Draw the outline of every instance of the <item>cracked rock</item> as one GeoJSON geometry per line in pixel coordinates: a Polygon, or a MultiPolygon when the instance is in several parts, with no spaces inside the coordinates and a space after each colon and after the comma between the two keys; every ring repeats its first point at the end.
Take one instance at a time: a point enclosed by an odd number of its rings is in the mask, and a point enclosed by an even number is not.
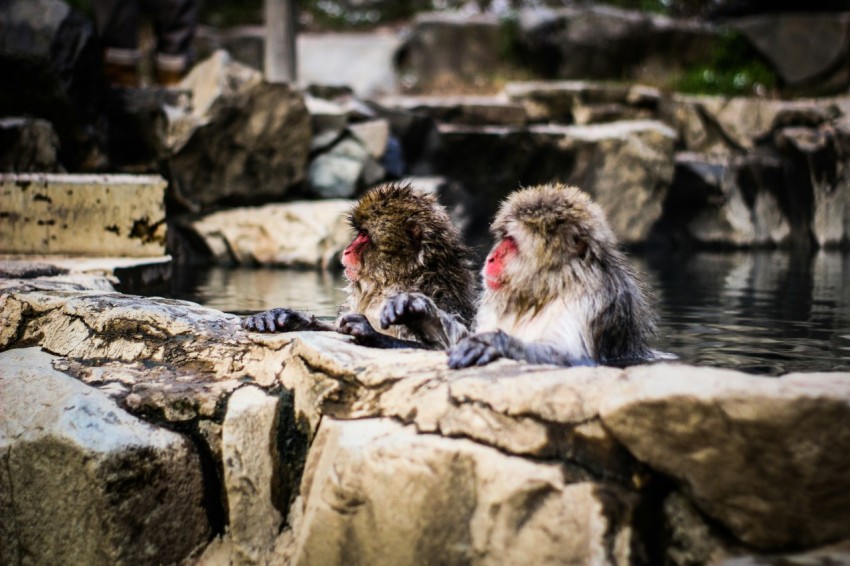
{"type": "Polygon", "coordinates": [[[206,541],[210,531],[203,500],[204,489],[197,452],[189,440],[177,434],[148,424],[124,412],[108,396],[52,368],[52,357],[34,347],[0,352],[0,406],[4,407],[0,430],[0,559],[5,564],[36,563],[120,564],[125,563],[177,563],[206,541]]]}

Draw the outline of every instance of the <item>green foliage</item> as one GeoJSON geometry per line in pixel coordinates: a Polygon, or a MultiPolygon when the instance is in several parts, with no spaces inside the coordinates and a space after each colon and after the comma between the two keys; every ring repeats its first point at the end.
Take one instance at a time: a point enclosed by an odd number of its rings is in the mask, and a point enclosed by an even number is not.
{"type": "Polygon", "coordinates": [[[664,14],[670,13],[671,0],[605,0],[604,4],[615,6],[623,9],[664,14]]]}
{"type": "Polygon", "coordinates": [[[263,11],[264,7],[263,0],[244,0],[237,2],[230,0],[202,0],[199,20],[205,24],[218,27],[228,27],[242,25],[258,25],[263,23],[263,11]]]}
{"type": "Polygon", "coordinates": [[[774,72],[767,66],[744,38],[733,32],[727,32],[720,36],[717,46],[713,52],[710,61],[687,69],[672,81],[671,87],[678,91],[695,94],[740,95],[751,94],[760,87],[769,90],[777,86],[777,78],[774,72]]]}

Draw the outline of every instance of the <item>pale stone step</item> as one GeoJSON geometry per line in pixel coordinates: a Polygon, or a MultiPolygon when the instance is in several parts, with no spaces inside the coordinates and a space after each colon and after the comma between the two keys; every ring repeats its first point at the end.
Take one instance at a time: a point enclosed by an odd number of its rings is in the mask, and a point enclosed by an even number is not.
{"type": "Polygon", "coordinates": [[[61,254],[95,256],[118,256],[141,257],[161,256],[165,254],[166,234],[164,199],[167,182],[158,175],[87,175],[65,174],[0,174],[0,254],[61,254]]]}

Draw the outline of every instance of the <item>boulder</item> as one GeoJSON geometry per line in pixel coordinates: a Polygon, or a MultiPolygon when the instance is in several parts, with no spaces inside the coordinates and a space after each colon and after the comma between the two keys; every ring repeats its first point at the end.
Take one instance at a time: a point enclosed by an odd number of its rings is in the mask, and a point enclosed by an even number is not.
{"type": "Polygon", "coordinates": [[[593,123],[629,120],[651,119],[657,117],[657,110],[662,97],[658,90],[651,87],[623,83],[582,81],[526,81],[508,83],[504,89],[504,93],[510,100],[522,105],[530,122],[585,125],[593,123]]]}
{"type": "MultiPolygon", "coordinates": [[[[139,417],[192,435],[204,481],[208,531],[220,535],[189,559],[204,563],[413,562],[655,563],[688,564],[745,557],[767,560],[772,552],[793,548],[820,556],[841,556],[840,550],[819,547],[848,539],[846,453],[850,382],[847,374],[798,374],[772,379],[726,370],[656,363],[624,369],[600,367],[556,368],[502,360],[482,368],[448,369],[444,352],[372,349],[355,346],[346,335],[313,332],[265,334],[243,331],[237,317],[185,302],[58,287],[32,278],[0,292],[0,357],[34,345],[63,356],[52,363],[64,378],[139,417]]],[[[2,523],[0,536],[16,537],[17,525],[2,523]]],[[[33,413],[27,401],[12,406],[0,400],[23,414],[33,413]]],[[[50,275],[37,265],[15,273],[50,275]]],[[[109,414],[95,413],[97,427],[109,423],[109,414]]],[[[67,547],[66,542],[51,539],[46,547],[67,547]]],[[[0,508],[7,504],[1,481],[0,508]]]]}
{"type": "Polygon", "coordinates": [[[814,564],[833,564],[840,565],[850,563],[850,541],[843,542],[806,552],[779,553],[768,556],[749,555],[745,552],[740,555],[715,562],[719,566],[760,566],[766,564],[780,564],[784,566],[808,566],[814,564]]]}
{"type": "Polygon", "coordinates": [[[173,196],[183,205],[193,210],[203,210],[223,202],[238,200],[242,203],[283,198],[294,185],[304,179],[311,138],[310,119],[302,94],[286,85],[265,83],[258,71],[232,61],[226,52],[220,51],[195,67],[178,87],[192,93],[192,111],[186,112],[171,108],[168,113],[167,147],[169,151],[167,164],[172,182],[173,196]]]}
{"type": "Polygon", "coordinates": [[[519,104],[507,100],[502,96],[482,96],[478,95],[444,96],[435,95],[427,96],[397,96],[381,97],[377,102],[384,107],[402,110],[428,116],[438,122],[470,125],[521,126],[526,123],[525,110],[519,104]]]}
{"type": "Polygon", "coordinates": [[[732,556],[744,555],[750,552],[748,548],[736,542],[718,528],[702,514],[688,498],[679,492],[673,492],[665,498],[662,509],[665,525],[669,535],[664,554],[665,565],[681,566],[699,564],[718,564],[732,556]]]}
{"type": "Polygon", "coordinates": [[[850,419],[850,375],[845,373],[821,374],[790,374],[780,378],[760,378],[726,370],[706,368],[686,368],[674,365],[634,367],[628,371],[628,384],[609,393],[600,406],[603,425],[641,461],[681,482],[699,509],[722,524],[741,541],[765,550],[811,547],[850,538],[850,480],[846,474],[848,453],[839,447],[850,446],[850,432],[844,424],[850,419]]]}
{"type": "Polygon", "coordinates": [[[302,484],[303,516],[296,539],[295,564],[329,564],[347,562],[378,564],[531,562],[537,564],[588,563],[630,564],[632,552],[635,497],[617,486],[578,479],[556,463],[534,463],[464,440],[422,434],[384,418],[342,422],[325,418],[312,447],[302,484]],[[551,525],[569,525],[553,529],[551,525]]]}
{"type": "Polygon", "coordinates": [[[39,172],[61,172],[63,169],[58,160],[59,139],[51,123],[42,119],[9,117],[0,119],[0,172],[16,172],[20,173],[39,172]]]}
{"type": "Polygon", "coordinates": [[[816,99],[783,100],[743,97],[695,96],[677,94],[663,100],[661,108],[661,118],[676,130],[685,149],[695,152],[726,155],[750,151],[760,143],[770,139],[773,132],[780,127],[803,126],[814,127],[847,114],[850,98],[843,97],[816,99]]]}
{"type": "Polygon", "coordinates": [[[306,106],[310,115],[312,136],[311,151],[321,151],[325,150],[339,140],[345,130],[348,123],[348,117],[343,107],[331,101],[308,95],[305,99],[306,106]]]}
{"type": "Polygon", "coordinates": [[[673,19],[646,12],[624,10],[612,7],[587,4],[550,10],[535,8],[520,10],[519,17],[518,44],[523,58],[530,67],[546,78],[573,79],[630,79],[658,84],[678,70],[707,59],[717,42],[717,32],[713,26],[695,20],[673,19]]]}
{"type": "Polygon", "coordinates": [[[396,53],[395,62],[401,88],[410,91],[426,90],[435,85],[442,84],[459,85],[479,77],[484,78],[496,74],[503,66],[500,49],[502,43],[500,22],[497,16],[488,14],[472,15],[460,12],[419,13],[415,18],[409,35],[396,53]]]}
{"type": "Polygon", "coordinates": [[[381,158],[385,153],[390,134],[389,121],[379,118],[351,124],[348,127],[349,131],[366,147],[370,155],[377,159],[381,158]]]}
{"type": "Polygon", "coordinates": [[[157,175],[7,174],[0,174],[0,204],[3,221],[0,225],[0,253],[49,255],[150,257],[161,256],[165,254],[165,180],[157,175]]]}
{"type": "Polygon", "coordinates": [[[249,376],[257,385],[270,386],[280,371],[282,343],[288,342],[289,335],[250,335],[241,329],[239,317],[186,302],[159,298],[146,299],[129,295],[99,291],[65,291],[43,288],[33,281],[29,286],[12,288],[0,294],[0,309],[4,314],[0,328],[0,349],[37,343],[48,351],[86,363],[101,363],[109,360],[128,363],[139,362],[151,369],[159,365],[188,367],[202,385],[199,375],[225,376],[236,380],[249,376]]]}
{"type": "Polygon", "coordinates": [[[780,13],[759,14],[729,20],[726,25],[742,34],[771,64],[786,85],[793,88],[810,92],[838,92],[846,89],[850,81],[850,71],[847,64],[850,53],[850,13],[780,13]]]}
{"type": "Polygon", "coordinates": [[[773,140],[782,159],[788,185],[798,187],[806,202],[805,228],[818,245],[825,247],[838,247],[850,241],[850,167],[847,160],[850,155],[850,121],[847,117],[815,127],[786,127],[776,131],[773,140]]]}
{"type": "Polygon", "coordinates": [[[279,400],[254,386],[246,386],[239,389],[230,396],[222,430],[222,463],[224,467],[224,482],[227,498],[229,522],[227,534],[233,546],[232,564],[255,564],[272,548],[283,522],[274,493],[279,457],[276,440],[276,424],[279,400]]]}
{"type": "Polygon", "coordinates": [[[565,126],[539,125],[522,129],[441,125],[439,144],[433,159],[435,172],[460,181],[469,190],[477,206],[470,226],[473,231],[486,229],[499,201],[520,186],[557,181],[577,185],[591,195],[604,208],[612,228],[624,244],[641,243],[646,239],[654,222],[661,216],[664,199],[673,175],[674,132],[657,121],[624,121],[590,126],[565,126]]]}
{"type": "Polygon", "coordinates": [[[69,171],[93,170],[104,165],[102,149],[98,147],[96,126],[103,106],[103,84],[100,49],[97,44],[96,31],[90,20],[61,0],[10,0],[4,2],[0,17],[0,75],[14,82],[14,88],[6,87],[0,93],[0,117],[17,116],[29,116],[50,122],[60,141],[58,156],[63,167],[69,171]]]}
{"type": "Polygon", "coordinates": [[[808,228],[803,216],[805,208],[793,199],[805,198],[801,187],[789,186],[784,179],[782,162],[775,154],[768,152],[754,152],[740,157],[724,157],[682,152],[676,155],[674,180],[664,203],[664,212],[654,230],[660,240],[694,242],[701,245],[740,247],[757,246],[787,246],[808,242],[808,228]]]}
{"type": "Polygon", "coordinates": [[[156,428],[128,414],[104,394],[56,370],[50,365],[54,358],[34,347],[0,352],[0,401],[5,411],[0,430],[0,457],[3,463],[0,475],[0,510],[4,518],[0,531],[0,554],[4,563],[83,563],[87,564],[146,563],[178,563],[209,539],[210,529],[205,509],[204,486],[199,459],[193,444],[185,437],[162,428],[156,428]]]}
{"type": "Polygon", "coordinates": [[[351,239],[350,229],[345,216],[353,204],[350,200],[333,199],[313,202],[307,201],[279,204],[270,204],[259,207],[230,209],[179,222],[180,230],[189,233],[193,239],[201,239],[214,260],[220,263],[233,263],[247,265],[257,264],[328,269],[337,265],[342,252],[351,239]]]}
{"type": "Polygon", "coordinates": [[[362,182],[365,183],[364,176],[367,170],[367,166],[372,160],[368,150],[357,138],[346,136],[336,143],[329,149],[312,159],[308,168],[308,180],[310,189],[318,198],[333,199],[344,199],[353,197],[357,192],[362,182]]]}

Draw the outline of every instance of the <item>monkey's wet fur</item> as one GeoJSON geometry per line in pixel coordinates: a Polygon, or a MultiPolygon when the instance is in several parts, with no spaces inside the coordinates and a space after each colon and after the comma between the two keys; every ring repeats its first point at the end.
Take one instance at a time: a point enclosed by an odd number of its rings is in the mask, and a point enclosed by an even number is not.
{"type": "Polygon", "coordinates": [[[470,267],[470,253],[445,210],[433,196],[402,184],[385,184],[371,190],[358,200],[349,214],[349,223],[357,235],[343,253],[342,262],[347,280],[347,299],[341,307],[341,314],[334,326],[320,321],[311,315],[282,307],[247,317],[243,321],[243,328],[264,332],[307,330],[334,330],[354,336],[356,343],[376,347],[411,347],[445,349],[458,341],[470,323],[474,315],[475,279],[470,267]],[[381,326],[387,333],[381,333],[374,329],[381,326]]]}
{"type": "Polygon", "coordinates": [[[475,321],[475,334],[464,339],[449,351],[449,366],[455,368],[484,365],[502,357],[536,363],[563,365],[582,365],[595,364],[626,365],[656,358],[659,354],[650,348],[656,319],[644,285],[620,249],[601,208],[578,188],[559,184],[549,184],[518,190],[503,202],[491,227],[496,244],[488,256],[482,271],[484,286],[475,321]]]}

